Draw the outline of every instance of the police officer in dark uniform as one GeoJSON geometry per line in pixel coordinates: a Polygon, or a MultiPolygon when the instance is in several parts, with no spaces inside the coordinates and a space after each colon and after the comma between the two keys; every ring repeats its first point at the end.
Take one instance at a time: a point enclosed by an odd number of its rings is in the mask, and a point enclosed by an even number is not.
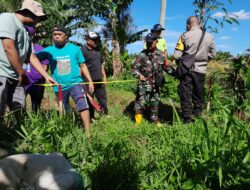
{"type": "Polygon", "coordinates": [[[138,79],[137,90],[135,105],[135,118],[136,124],[140,124],[142,120],[142,113],[146,106],[148,105],[151,111],[151,120],[158,125],[159,125],[158,111],[160,98],[160,89],[163,84],[164,79],[163,74],[163,70],[167,70],[167,65],[165,65],[165,57],[163,52],[156,47],[157,43],[158,36],[153,33],[149,33],[145,39],[147,48],[142,51],[137,57],[132,67],[132,72],[134,76],[138,79]]]}

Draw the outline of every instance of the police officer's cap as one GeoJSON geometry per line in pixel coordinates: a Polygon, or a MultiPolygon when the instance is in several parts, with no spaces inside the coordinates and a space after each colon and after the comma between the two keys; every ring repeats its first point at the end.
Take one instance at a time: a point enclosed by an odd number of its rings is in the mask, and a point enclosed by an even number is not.
{"type": "Polygon", "coordinates": [[[159,38],[158,37],[157,35],[153,33],[150,33],[148,34],[147,35],[145,38],[146,43],[147,42],[151,42],[151,43],[159,38]]]}
{"type": "Polygon", "coordinates": [[[161,24],[155,24],[151,30],[152,32],[157,31],[161,31],[166,29],[164,28],[163,28],[161,24]]]}
{"type": "Polygon", "coordinates": [[[86,39],[96,40],[100,40],[100,35],[98,33],[90,31],[91,32],[88,32],[85,36],[86,39]]]}

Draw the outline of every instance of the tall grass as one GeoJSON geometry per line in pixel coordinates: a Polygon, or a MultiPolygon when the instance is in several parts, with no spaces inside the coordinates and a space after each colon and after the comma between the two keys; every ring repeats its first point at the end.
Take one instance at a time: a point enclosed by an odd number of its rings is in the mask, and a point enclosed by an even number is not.
{"type": "MultiPolygon", "coordinates": [[[[241,109],[247,116],[243,118],[237,117],[234,107],[239,108],[236,99],[241,96],[241,89],[237,87],[237,94],[224,88],[230,86],[219,81],[217,75],[213,75],[207,94],[208,109],[206,113],[200,118],[196,119],[193,124],[183,125],[178,114],[177,104],[179,99],[176,93],[177,81],[167,76],[166,88],[162,91],[163,98],[160,107],[160,118],[162,122],[162,128],[157,127],[144,118],[141,126],[136,126],[133,121],[134,116],[133,107],[135,97],[134,93],[136,89],[135,82],[127,83],[115,83],[107,85],[110,112],[110,117],[98,117],[97,121],[93,123],[90,132],[92,137],[86,138],[77,115],[73,112],[61,117],[56,110],[46,111],[37,114],[27,113],[19,129],[12,126],[13,120],[8,116],[5,121],[9,127],[0,126],[1,147],[8,147],[16,152],[40,153],[59,152],[66,156],[77,170],[84,177],[85,189],[106,190],[168,189],[172,190],[181,189],[195,189],[200,190],[209,189],[242,190],[249,189],[250,183],[250,125],[248,121],[249,109],[245,109],[246,102],[241,102],[241,109]]],[[[126,73],[121,79],[134,79],[130,74],[126,73]]]]}
{"type": "Polygon", "coordinates": [[[250,151],[249,124],[244,121],[239,120],[223,109],[202,119],[197,119],[194,124],[187,125],[183,125],[177,120],[171,125],[165,124],[160,128],[158,128],[144,119],[143,124],[139,127],[134,125],[132,117],[133,113],[129,114],[124,114],[127,107],[134,99],[134,93],[116,89],[112,87],[108,89],[110,100],[110,117],[100,117],[92,126],[90,138],[86,138],[77,117],[72,113],[61,118],[56,111],[39,114],[28,114],[24,124],[18,132],[21,138],[15,142],[17,152],[45,153],[57,151],[65,155],[77,170],[84,176],[85,186],[86,189],[179,189],[248,189],[250,181],[250,167],[249,163],[250,155],[250,151]]]}

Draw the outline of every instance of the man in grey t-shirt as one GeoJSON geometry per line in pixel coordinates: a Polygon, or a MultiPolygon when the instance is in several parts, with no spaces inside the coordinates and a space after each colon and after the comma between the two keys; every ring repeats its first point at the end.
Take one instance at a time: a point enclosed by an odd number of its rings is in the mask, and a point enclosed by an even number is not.
{"type": "Polygon", "coordinates": [[[216,53],[215,48],[215,44],[212,35],[206,32],[198,50],[197,49],[200,40],[202,35],[202,31],[199,26],[199,22],[197,17],[192,16],[187,19],[187,31],[180,37],[175,49],[174,55],[175,59],[179,59],[183,56],[188,54],[190,55],[194,54],[197,50],[194,66],[191,69],[188,74],[187,74],[180,80],[180,84],[178,87],[178,93],[180,97],[181,102],[181,106],[183,117],[184,122],[188,123],[192,122],[192,115],[197,116],[201,116],[202,109],[204,102],[204,90],[205,76],[208,63],[209,60],[215,57],[216,53]]]}
{"type": "Polygon", "coordinates": [[[40,3],[33,0],[23,0],[22,8],[13,13],[4,13],[0,14],[0,116],[4,114],[5,108],[7,104],[11,110],[25,107],[25,97],[23,85],[28,84],[28,79],[25,75],[24,69],[21,67],[25,60],[26,60],[32,64],[33,66],[46,80],[49,83],[55,84],[56,83],[44,70],[40,62],[32,51],[31,40],[24,26],[25,25],[33,25],[47,18],[44,13],[40,3]]]}

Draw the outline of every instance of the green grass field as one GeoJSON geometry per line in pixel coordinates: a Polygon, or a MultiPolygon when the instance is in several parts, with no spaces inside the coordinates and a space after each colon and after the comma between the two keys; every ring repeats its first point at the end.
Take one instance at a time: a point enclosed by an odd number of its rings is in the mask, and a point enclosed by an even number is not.
{"type": "MultiPolygon", "coordinates": [[[[108,87],[108,92],[110,113],[108,117],[97,116],[97,120],[91,125],[91,138],[85,138],[78,116],[73,113],[60,117],[56,110],[44,111],[36,115],[29,112],[23,121],[23,125],[17,130],[11,126],[7,127],[1,127],[1,146],[14,152],[43,153],[60,152],[66,156],[84,179],[86,189],[127,189],[233,189],[248,189],[250,184],[250,151],[249,124],[222,110],[210,114],[206,113],[202,118],[196,120],[194,124],[183,125],[177,115],[178,109],[170,98],[162,98],[160,117],[163,125],[160,129],[145,118],[141,126],[135,126],[133,116],[133,103],[135,96],[133,91],[134,87],[128,88],[125,84],[121,86],[112,85],[108,87]]],[[[4,118],[8,120],[11,124],[11,118],[4,118]]],[[[46,95],[52,99],[52,95],[46,95]]]]}

